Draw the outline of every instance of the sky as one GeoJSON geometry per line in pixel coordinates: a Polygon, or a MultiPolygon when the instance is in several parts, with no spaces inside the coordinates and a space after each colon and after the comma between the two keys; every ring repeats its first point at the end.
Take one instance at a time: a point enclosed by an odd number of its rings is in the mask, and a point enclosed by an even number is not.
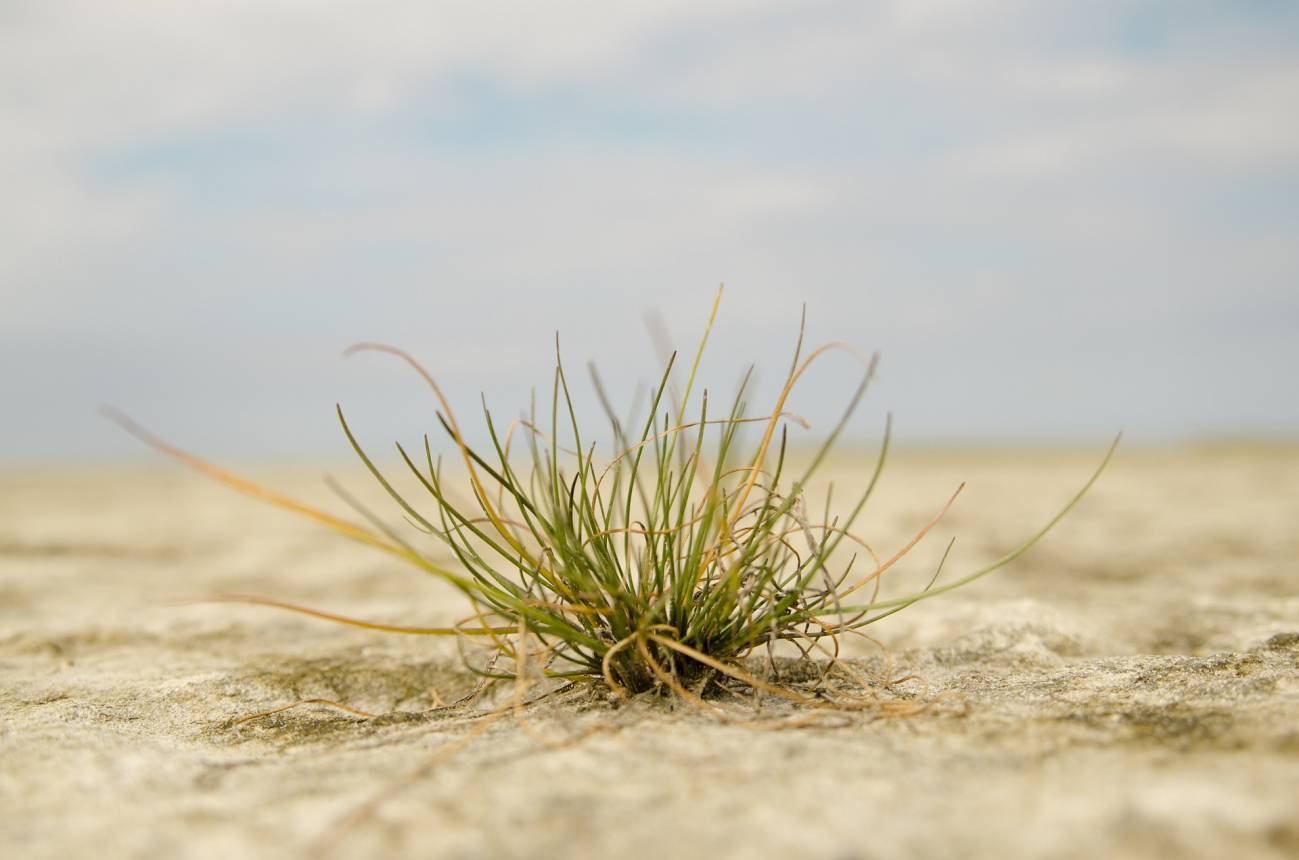
{"type": "MultiPolygon", "coordinates": [[[[556,331],[586,411],[585,362],[599,363],[621,407],[660,366],[645,318],[660,316],[674,346],[693,350],[720,282],[727,288],[701,381],[720,397],[756,362],[758,412],[786,371],[804,304],[809,344],[838,339],[883,354],[880,375],[851,433],[876,435],[887,410],[902,441],[1105,442],[1118,430],[1150,442],[1299,432],[1299,115],[1299,4],[1261,0],[1061,3],[941,0],[801,2],[76,2],[5,0],[0,22],[0,464],[42,465],[137,458],[140,446],[95,413],[110,402],[175,442],[217,458],[307,458],[345,453],[333,406],[341,401],[366,439],[414,438],[433,427],[432,402],[416,377],[384,356],[339,357],[350,342],[375,339],[405,347],[430,367],[470,425],[484,396],[494,412],[513,417],[536,388],[548,397],[556,331]]],[[[857,380],[852,359],[834,355],[810,372],[789,405],[824,429],[857,380]]]]}

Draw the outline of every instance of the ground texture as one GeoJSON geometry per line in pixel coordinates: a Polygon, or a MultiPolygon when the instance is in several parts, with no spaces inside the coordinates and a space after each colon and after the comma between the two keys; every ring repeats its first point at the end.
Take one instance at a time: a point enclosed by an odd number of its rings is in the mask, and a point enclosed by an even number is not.
{"type": "MultiPolygon", "coordinates": [[[[961,695],[914,717],[883,720],[857,714],[835,728],[756,732],[647,695],[616,708],[595,690],[560,693],[529,709],[528,725],[473,713],[427,716],[435,694],[449,701],[474,685],[449,641],[366,633],[256,607],[214,604],[173,606],[168,601],[220,592],[254,592],[395,623],[438,624],[463,615],[462,601],[444,585],[190,474],[162,467],[78,475],[17,473],[0,476],[0,857],[277,857],[319,852],[334,856],[547,857],[1295,857],[1299,844],[1299,451],[1225,447],[1122,451],[1092,495],[1047,541],[1015,565],[962,591],[911,607],[871,631],[891,648],[898,670],[918,674],[934,690],[961,695]],[[388,716],[370,721],[315,706],[237,725],[249,713],[317,696],[388,716]],[[582,742],[551,750],[533,736],[573,738],[594,729],[582,742]]],[[[898,577],[922,580],[954,533],[953,576],[1011,546],[1072,493],[1101,452],[912,452],[896,458],[868,511],[863,532],[882,549],[895,548],[927,520],[961,479],[970,483],[954,511],[898,577]]],[[[259,479],[328,505],[328,492],[300,470],[260,469],[259,479]]],[[[832,470],[845,487],[863,480],[864,466],[847,457],[832,470]]],[[[863,642],[853,656],[878,667],[878,653],[863,642]]]]}

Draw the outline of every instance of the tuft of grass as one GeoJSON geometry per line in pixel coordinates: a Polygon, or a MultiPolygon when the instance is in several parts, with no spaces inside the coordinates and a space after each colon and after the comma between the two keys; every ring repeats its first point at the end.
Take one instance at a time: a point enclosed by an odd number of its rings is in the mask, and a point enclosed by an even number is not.
{"type": "Polygon", "coordinates": [[[467,499],[456,497],[443,458],[425,435],[422,450],[396,449],[423,494],[418,500],[401,492],[358,442],[340,406],[339,423],[357,455],[414,529],[397,530],[335,485],[361,519],[350,521],[289,499],[170,446],[116,412],[110,416],[149,444],[236,489],[309,518],[441,578],[465,594],[472,614],[451,628],[401,627],[353,619],[257,597],[233,596],[225,599],[266,604],[377,630],[457,637],[464,649],[471,638],[493,655],[484,668],[465,661],[486,677],[520,680],[523,672],[602,681],[618,696],[663,687],[706,708],[697,681],[719,675],[799,703],[852,707],[857,699],[779,684],[758,678],[740,662],[756,650],[791,642],[806,658],[823,653],[833,667],[841,639],[913,604],[960,587],[1012,562],[1040,540],[1082,499],[1111,459],[1117,439],[1086,483],[1050,521],[994,563],[939,585],[951,543],[926,586],[899,598],[879,599],[882,578],[943,518],[960,487],[927,525],[892,555],[882,558],[853,531],[883,472],[891,436],[888,422],[871,477],[857,497],[837,516],[828,497],[820,515],[812,514],[805,490],[845,428],[872,380],[879,356],[861,357],[862,374],[839,420],[800,469],[788,455],[788,424],[803,423],[786,405],[807,369],[832,349],[857,353],[844,344],[828,343],[804,355],[802,326],[784,384],[769,411],[745,414],[752,368],[730,399],[719,404],[697,388],[697,373],[722,296],[719,290],[681,391],[672,388],[675,353],[648,397],[648,410],[640,420],[620,420],[592,367],[592,379],[607,416],[612,456],[599,456],[600,445],[580,427],[558,345],[547,413],[531,412],[501,428],[483,406],[488,446],[470,446],[450,404],[434,379],[411,355],[390,346],[358,343],[346,353],[379,352],[398,357],[423,377],[438,403],[437,419],[471,491],[467,499]],[[745,425],[761,430],[757,443],[744,443],[745,425]]]}

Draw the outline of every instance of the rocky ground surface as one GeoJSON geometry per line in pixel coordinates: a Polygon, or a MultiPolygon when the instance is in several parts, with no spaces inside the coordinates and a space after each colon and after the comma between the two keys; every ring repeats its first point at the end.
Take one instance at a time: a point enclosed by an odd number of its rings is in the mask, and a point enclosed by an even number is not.
{"type": "MultiPolygon", "coordinates": [[[[426,714],[437,696],[450,701],[474,684],[448,641],[374,634],[257,607],[170,602],[220,592],[254,592],[393,623],[446,624],[464,613],[452,590],[371,552],[168,465],[78,473],[11,472],[0,477],[0,857],[278,857],[283,856],[584,857],[1295,857],[1299,847],[1299,450],[1284,447],[1143,449],[1123,449],[1092,495],[1047,541],[1013,566],[966,589],[910,608],[874,628],[898,666],[949,697],[925,713],[895,720],[856,714],[835,727],[760,732],[646,695],[616,708],[595,690],[558,693],[527,709],[527,724],[478,712],[426,714]],[[313,705],[237,725],[240,716],[317,696],[388,716],[369,720],[313,705]],[[581,739],[552,750],[535,736],[581,739]]],[[[1086,478],[1100,451],[908,452],[894,459],[863,528],[881,548],[896,547],[926,521],[961,479],[970,483],[950,517],[897,576],[922,580],[954,533],[953,576],[1009,547],[1049,515],[1086,478]]],[[[261,468],[259,479],[329,505],[318,478],[298,470],[261,468]]],[[[845,486],[864,479],[861,465],[846,457],[833,470],[845,486]]],[[[863,642],[853,656],[878,667],[878,654],[863,642]]]]}

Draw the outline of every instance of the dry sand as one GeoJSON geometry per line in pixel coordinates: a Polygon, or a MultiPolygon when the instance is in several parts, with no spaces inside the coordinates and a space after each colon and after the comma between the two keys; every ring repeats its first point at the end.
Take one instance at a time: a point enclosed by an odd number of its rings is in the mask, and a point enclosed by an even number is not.
{"type": "MultiPolygon", "coordinates": [[[[434,759],[481,722],[423,718],[432,686],[449,699],[472,685],[449,641],[372,634],[251,606],[166,606],[162,601],[220,591],[257,592],[396,623],[442,623],[460,616],[463,604],[448,588],[297,520],[168,466],[90,475],[9,474],[0,478],[0,857],[270,857],[302,855],[324,834],[335,856],[524,857],[1296,857],[1299,847],[1299,453],[1292,449],[1123,450],[1092,496],[1046,543],[1012,567],[957,593],[915,606],[876,627],[901,667],[968,699],[967,715],[946,707],[903,720],[853,719],[843,728],[760,733],[645,697],[616,710],[595,695],[549,702],[531,712],[538,729],[562,737],[596,725],[611,728],[567,749],[547,750],[509,719],[494,723],[453,756],[434,759]],[[311,696],[396,715],[371,722],[312,706],[233,728],[237,717],[311,696]],[[349,829],[329,829],[383,791],[389,794],[372,815],[349,829]]],[[[883,547],[895,546],[927,519],[961,478],[971,487],[905,575],[922,579],[950,533],[959,534],[953,575],[1013,544],[1073,491],[1100,452],[906,453],[894,461],[869,512],[866,532],[883,547]]],[[[317,501],[329,498],[314,476],[261,469],[258,477],[317,501]]],[[[835,468],[849,485],[862,473],[846,461],[835,468]]]]}

